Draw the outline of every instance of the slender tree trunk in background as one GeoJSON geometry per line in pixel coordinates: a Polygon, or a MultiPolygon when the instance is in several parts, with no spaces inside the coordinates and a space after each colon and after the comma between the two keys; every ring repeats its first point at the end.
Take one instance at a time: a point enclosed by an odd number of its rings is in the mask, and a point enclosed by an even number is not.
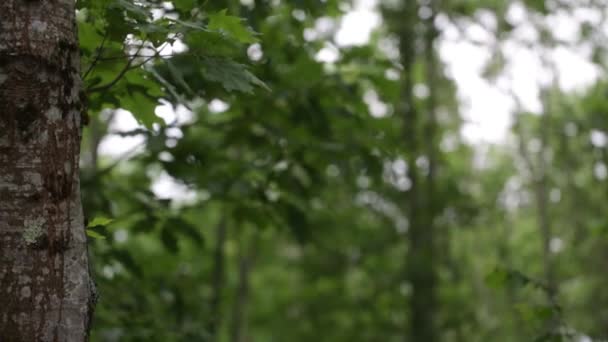
{"type": "MultiPolygon", "coordinates": [[[[440,263],[437,246],[441,236],[436,236],[437,230],[435,220],[441,206],[439,202],[441,199],[436,196],[436,177],[438,162],[437,158],[438,140],[436,111],[437,107],[437,92],[439,87],[437,73],[438,64],[435,52],[435,41],[438,33],[434,23],[436,14],[433,0],[428,5],[432,12],[429,18],[425,20],[425,52],[426,82],[429,92],[426,100],[427,114],[425,130],[426,146],[426,154],[428,162],[428,168],[426,176],[426,197],[424,203],[426,204],[424,220],[425,231],[422,238],[422,254],[426,259],[426,268],[419,270],[424,273],[420,287],[423,291],[424,303],[418,303],[422,311],[422,305],[426,305],[426,316],[423,325],[425,331],[416,332],[415,335],[426,341],[435,341],[440,340],[435,323],[438,310],[439,311],[437,299],[437,274],[440,263]]],[[[448,246],[448,237],[444,235],[442,241],[446,251],[448,246]]]]}
{"type": "Polygon", "coordinates": [[[79,52],[73,0],[2,0],[0,4],[0,341],[20,342],[57,341],[86,341],[92,309],[92,287],[89,275],[87,251],[79,189],[79,149],[81,135],[82,87],[79,71],[79,52]]]}
{"type": "MultiPolygon", "coordinates": [[[[434,92],[427,102],[428,117],[423,131],[426,136],[426,158],[429,163],[426,175],[426,192],[422,190],[418,172],[417,159],[423,154],[418,142],[422,135],[418,128],[424,122],[417,112],[413,92],[413,71],[416,58],[416,30],[419,20],[417,15],[419,7],[415,1],[405,1],[401,15],[402,19],[399,35],[401,63],[403,67],[401,100],[399,111],[403,116],[404,128],[404,137],[408,153],[407,157],[408,175],[412,186],[407,193],[407,209],[409,222],[407,266],[406,273],[411,286],[409,330],[405,341],[418,341],[433,342],[438,340],[435,324],[436,308],[436,259],[434,235],[435,199],[435,136],[436,132],[435,111],[435,97],[434,92]]],[[[435,30],[427,27],[427,35],[424,42],[426,51],[425,58],[431,56],[433,60],[427,62],[428,85],[433,88],[435,80],[435,71],[436,65],[433,61],[435,57],[433,49],[435,30]]]]}
{"type": "Polygon", "coordinates": [[[249,293],[249,269],[250,265],[247,256],[239,257],[239,276],[236,298],[234,304],[232,320],[231,337],[231,342],[241,342],[245,341],[246,319],[245,319],[249,293]]]}
{"type": "MultiPolygon", "coordinates": [[[[522,126],[521,119],[517,117],[514,126],[519,136],[518,143],[519,152],[525,163],[532,178],[532,187],[536,209],[536,217],[542,245],[542,259],[544,275],[543,278],[546,294],[551,305],[555,308],[557,307],[556,299],[558,290],[551,249],[551,243],[552,233],[551,220],[549,212],[549,198],[547,163],[547,159],[548,135],[550,127],[550,111],[548,99],[545,89],[542,98],[544,105],[539,131],[540,147],[537,158],[534,160],[529,153],[525,144],[527,140],[522,126]]],[[[554,311],[554,316],[548,324],[548,328],[552,331],[558,327],[559,317],[555,317],[558,313],[554,311]]]]}
{"type": "Polygon", "coordinates": [[[432,248],[432,232],[424,213],[423,197],[416,162],[421,153],[418,141],[420,134],[418,129],[421,121],[416,109],[413,94],[413,70],[416,57],[416,33],[418,6],[415,1],[405,1],[401,15],[402,20],[398,29],[401,63],[403,67],[402,80],[401,100],[398,106],[398,111],[403,116],[404,130],[404,137],[407,153],[407,173],[411,186],[407,193],[407,211],[409,222],[408,241],[409,245],[406,266],[406,274],[411,286],[409,331],[406,335],[405,341],[418,341],[433,342],[437,340],[434,325],[435,303],[435,282],[434,269],[430,268],[430,262],[433,257],[432,248]]]}
{"type": "MultiPolygon", "coordinates": [[[[547,148],[549,145],[549,131],[551,123],[551,116],[550,95],[546,90],[543,97],[544,103],[544,110],[541,118],[540,133],[540,139],[541,149],[538,155],[537,177],[535,181],[535,194],[537,209],[537,218],[542,241],[544,277],[548,299],[553,306],[557,306],[557,295],[558,289],[551,249],[552,229],[552,225],[549,210],[549,192],[547,162],[547,148]]],[[[557,328],[558,321],[558,317],[553,317],[548,328],[552,330],[557,328]]],[[[553,86],[557,87],[557,83],[553,86]]]]}
{"type": "Polygon", "coordinates": [[[214,341],[218,339],[218,332],[221,325],[222,312],[221,307],[222,291],[225,281],[224,271],[225,267],[225,252],[224,248],[226,239],[227,231],[226,219],[222,217],[217,227],[213,266],[212,284],[213,288],[212,297],[210,303],[210,311],[211,315],[208,328],[208,333],[214,341]]]}
{"type": "MultiPolygon", "coordinates": [[[[577,186],[575,179],[575,171],[578,165],[577,157],[572,150],[571,145],[570,137],[563,133],[560,137],[561,152],[566,162],[564,169],[566,180],[566,188],[570,196],[575,199],[583,199],[586,197],[584,192],[577,186]]],[[[569,215],[567,214],[567,220],[574,231],[574,238],[572,243],[574,247],[579,247],[581,242],[584,240],[587,234],[586,225],[580,214],[579,208],[585,209],[587,205],[586,201],[580,202],[578,201],[570,201],[569,215]]]]}
{"type": "Polygon", "coordinates": [[[248,251],[243,242],[240,247],[239,265],[238,284],[236,296],[234,303],[231,330],[231,342],[244,342],[249,340],[247,336],[247,313],[249,304],[250,290],[250,275],[253,265],[255,257],[257,245],[256,238],[254,238],[248,251]]]}
{"type": "MultiPolygon", "coordinates": [[[[105,133],[104,124],[100,118],[96,117],[97,118],[91,118],[89,123],[87,127],[89,135],[89,144],[88,157],[90,158],[84,159],[89,162],[87,166],[91,171],[93,173],[97,172],[99,168],[99,147],[102,139],[105,133]]],[[[115,114],[111,114],[107,122],[111,122],[112,118],[115,114]]]]}
{"type": "Polygon", "coordinates": [[[551,244],[552,233],[551,224],[548,208],[549,204],[548,199],[548,189],[545,158],[546,146],[546,128],[544,127],[548,120],[548,115],[546,112],[543,116],[543,123],[541,126],[541,145],[543,146],[539,155],[539,178],[536,184],[536,198],[538,213],[537,218],[542,238],[543,252],[543,259],[546,284],[549,290],[549,295],[554,297],[556,288],[550,244],[551,244]]]}

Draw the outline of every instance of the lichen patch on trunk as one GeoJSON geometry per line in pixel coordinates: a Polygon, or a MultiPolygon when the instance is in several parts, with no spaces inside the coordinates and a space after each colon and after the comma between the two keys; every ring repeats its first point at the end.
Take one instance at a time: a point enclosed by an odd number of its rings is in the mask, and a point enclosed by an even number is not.
{"type": "Polygon", "coordinates": [[[44,217],[38,217],[34,219],[28,219],[24,222],[25,228],[23,231],[22,236],[27,245],[33,245],[39,243],[42,237],[44,236],[46,227],[45,228],[46,220],[44,217]]]}

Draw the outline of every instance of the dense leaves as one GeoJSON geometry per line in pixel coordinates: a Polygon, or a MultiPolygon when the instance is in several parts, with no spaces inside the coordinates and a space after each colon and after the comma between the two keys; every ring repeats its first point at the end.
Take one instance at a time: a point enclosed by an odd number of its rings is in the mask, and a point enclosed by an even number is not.
{"type": "MultiPolygon", "coordinates": [[[[90,118],[82,148],[82,188],[96,279],[101,296],[92,332],[92,341],[400,341],[426,335],[425,341],[564,341],[608,337],[604,270],[608,222],[605,217],[607,165],[606,85],[600,82],[583,93],[569,94],[555,84],[542,83],[540,114],[523,107],[514,89],[505,90],[516,102],[511,135],[498,145],[465,140],[463,106],[443,49],[455,35],[465,44],[482,45],[488,58],[479,71],[493,84],[504,85],[513,60],[506,47],[523,42],[547,59],[548,51],[572,47],[550,33],[546,19],[572,8],[557,1],[466,1],[384,1],[374,10],[383,20],[363,45],[338,44],[337,32],[361,4],[335,0],[279,1],[171,1],[78,0],[78,19],[82,65],[90,118]],[[478,40],[479,29],[491,38],[478,40]],[[520,33],[534,31],[535,40],[520,33]]],[[[581,42],[594,47],[596,64],[602,61],[597,35],[586,32],[580,22],[581,42]]]]}

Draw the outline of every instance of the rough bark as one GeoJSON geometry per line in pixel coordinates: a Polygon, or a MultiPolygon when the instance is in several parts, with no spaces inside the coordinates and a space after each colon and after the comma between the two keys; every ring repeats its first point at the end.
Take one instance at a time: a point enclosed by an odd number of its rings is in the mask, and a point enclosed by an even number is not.
{"type": "Polygon", "coordinates": [[[74,0],[2,0],[0,4],[0,340],[13,342],[50,341],[86,341],[90,321],[93,293],[88,269],[87,250],[79,188],[79,151],[83,105],[82,84],[79,74],[79,56],[74,4],[74,0]]]}

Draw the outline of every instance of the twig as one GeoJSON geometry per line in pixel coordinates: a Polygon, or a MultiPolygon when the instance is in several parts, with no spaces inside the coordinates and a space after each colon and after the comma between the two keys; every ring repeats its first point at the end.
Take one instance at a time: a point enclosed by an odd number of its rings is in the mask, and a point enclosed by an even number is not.
{"type": "MultiPolygon", "coordinates": [[[[87,89],[87,92],[90,93],[98,91],[104,91],[110,88],[116,84],[128,71],[133,69],[134,68],[132,64],[135,59],[136,58],[132,58],[130,59],[129,59],[125,66],[121,71],[113,80],[106,84],[95,87],[94,87],[87,89]]],[[[135,54],[137,55],[143,48],[144,44],[142,43],[138,48],[135,54]]],[[[139,64],[137,67],[140,66],[139,64]]]]}
{"type": "MultiPolygon", "coordinates": [[[[89,88],[87,91],[89,93],[101,91],[104,91],[110,88],[123,78],[126,73],[131,70],[136,69],[144,65],[153,59],[159,56],[162,51],[168,45],[164,45],[152,55],[147,57],[145,60],[135,65],[133,63],[137,57],[133,57],[129,59],[125,66],[117,76],[111,81],[107,84],[89,88]]],[[[134,56],[138,56],[139,52],[143,49],[144,45],[143,42],[138,48],[134,55],[134,56]]]]}
{"type": "Polygon", "coordinates": [[[105,44],[108,35],[108,31],[107,30],[104,34],[102,41],[100,45],[97,49],[97,53],[94,59],[91,64],[86,71],[81,79],[85,80],[90,73],[100,60],[105,44]]]}

